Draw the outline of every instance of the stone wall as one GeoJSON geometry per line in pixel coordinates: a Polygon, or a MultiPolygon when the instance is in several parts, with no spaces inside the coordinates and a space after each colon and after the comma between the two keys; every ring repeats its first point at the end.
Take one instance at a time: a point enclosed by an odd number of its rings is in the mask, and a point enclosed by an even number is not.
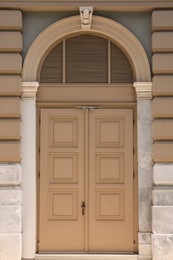
{"type": "Polygon", "coordinates": [[[154,141],[153,148],[153,158],[155,163],[153,173],[153,181],[155,186],[153,193],[152,224],[153,236],[152,235],[153,251],[153,260],[171,260],[173,257],[173,185],[173,10],[162,10],[158,11],[154,11],[152,15],[152,28],[153,32],[152,37],[153,63],[153,71],[154,75],[153,82],[153,93],[154,97],[153,104],[153,115],[154,119],[153,126],[153,137],[154,141]]]}
{"type": "Polygon", "coordinates": [[[22,216],[21,212],[22,210],[21,181],[20,148],[20,108],[21,102],[20,98],[21,92],[21,77],[22,59],[21,55],[22,47],[22,15],[20,11],[12,10],[0,10],[0,199],[0,259],[5,260],[21,260],[21,242],[22,224],[21,220],[22,216]]]}

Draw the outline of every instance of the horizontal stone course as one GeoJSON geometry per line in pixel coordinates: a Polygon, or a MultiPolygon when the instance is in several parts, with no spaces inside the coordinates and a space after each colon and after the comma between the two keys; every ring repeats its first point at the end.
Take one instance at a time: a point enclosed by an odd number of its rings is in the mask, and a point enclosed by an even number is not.
{"type": "Polygon", "coordinates": [[[152,260],[172,260],[173,254],[173,235],[171,234],[153,234],[152,237],[152,260]]]}
{"type": "Polygon", "coordinates": [[[173,74],[173,53],[168,53],[170,54],[154,54],[152,59],[153,71],[154,74],[173,74]]]}
{"type": "Polygon", "coordinates": [[[153,100],[153,112],[152,110],[153,114],[153,117],[156,118],[171,118],[172,120],[173,116],[173,98],[171,97],[168,98],[164,97],[155,97],[153,100]]]}
{"type": "Polygon", "coordinates": [[[17,10],[0,10],[0,30],[17,30],[21,31],[23,26],[22,25],[22,15],[21,11],[17,10]],[[10,20],[9,18],[10,16],[10,20]]]}
{"type": "Polygon", "coordinates": [[[0,126],[1,124],[0,131],[0,140],[20,140],[20,133],[21,121],[18,119],[0,119],[0,126]]]}
{"type": "Polygon", "coordinates": [[[6,76],[4,75],[0,75],[0,96],[20,96],[21,94],[21,77],[17,75],[10,75],[6,76]]]}
{"type": "Polygon", "coordinates": [[[159,185],[173,185],[173,163],[163,164],[165,163],[156,163],[153,168],[153,180],[154,184],[159,185]]]}
{"type": "Polygon", "coordinates": [[[154,161],[160,163],[158,162],[167,163],[172,163],[173,161],[173,142],[155,142],[153,145],[152,149],[153,153],[153,159],[154,161]]]}
{"type": "Polygon", "coordinates": [[[173,206],[153,206],[152,209],[152,227],[153,233],[168,234],[173,234],[173,206]]]}
{"type": "Polygon", "coordinates": [[[167,120],[169,119],[161,119],[163,120],[159,119],[161,120],[155,120],[153,123],[153,139],[157,141],[157,140],[159,141],[163,141],[168,140],[173,141],[173,120],[171,119],[167,120]]]}
{"type": "Polygon", "coordinates": [[[0,259],[3,260],[21,260],[22,242],[22,235],[20,234],[0,234],[0,259]]]}
{"type": "Polygon", "coordinates": [[[153,92],[153,96],[173,96],[173,76],[168,75],[164,75],[160,76],[161,75],[157,75],[153,77],[153,84],[152,88],[153,92]]]}
{"type": "Polygon", "coordinates": [[[0,35],[0,52],[21,52],[22,50],[22,34],[19,32],[2,32],[1,30],[0,35]]]}
{"type": "Polygon", "coordinates": [[[21,103],[21,99],[17,97],[0,97],[0,118],[20,118],[21,110],[20,112],[21,103]]]}
{"type": "Polygon", "coordinates": [[[16,53],[0,53],[0,74],[21,74],[22,66],[22,56],[20,54],[16,53]]]}
{"type": "Polygon", "coordinates": [[[152,51],[155,52],[169,52],[173,51],[173,32],[154,32],[152,35],[152,51]]]}
{"type": "Polygon", "coordinates": [[[0,186],[17,186],[21,184],[21,165],[19,164],[0,164],[0,186]]]}
{"type": "Polygon", "coordinates": [[[21,206],[0,206],[0,224],[1,222],[0,228],[0,232],[1,234],[6,233],[21,233],[22,229],[21,216],[21,206]]]}
{"type": "Polygon", "coordinates": [[[153,31],[164,30],[173,30],[173,10],[155,10],[154,12],[153,10],[152,17],[152,29],[153,31]]]}
{"type": "Polygon", "coordinates": [[[2,187],[0,189],[0,206],[18,206],[22,205],[22,191],[18,188],[15,189],[11,187],[8,188],[2,187]]]}
{"type": "Polygon", "coordinates": [[[173,190],[167,190],[169,189],[163,190],[161,190],[157,189],[159,190],[154,190],[152,195],[152,199],[153,205],[158,206],[172,206],[173,204],[173,190]]]}
{"type": "Polygon", "coordinates": [[[0,141],[0,162],[6,163],[10,162],[11,163],[16,163],[21,161],[21,155],[20,142],[18,141],[0,141]]]}

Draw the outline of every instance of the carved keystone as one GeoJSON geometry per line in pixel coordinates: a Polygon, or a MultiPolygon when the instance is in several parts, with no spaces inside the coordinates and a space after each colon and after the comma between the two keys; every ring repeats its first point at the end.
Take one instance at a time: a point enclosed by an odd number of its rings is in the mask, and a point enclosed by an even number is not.
{"type": "Polygon", "coordinates": [[[85,29],[90,30],[91,26],[92,18],[93,11],[93,7],[81,7],[79,8],[81,19],[81,23],[82,29],[85,29]]]}

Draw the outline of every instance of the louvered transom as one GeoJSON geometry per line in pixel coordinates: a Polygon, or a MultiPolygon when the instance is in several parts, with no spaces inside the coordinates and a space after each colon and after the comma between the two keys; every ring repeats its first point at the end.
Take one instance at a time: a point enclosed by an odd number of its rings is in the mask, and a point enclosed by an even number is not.
{"type": "Polygon", "coordinates": [[[117,46],[108,40],[97,36],[89,35],[82,35],[69,38],[60,43],[51,50],[45,59],[41,69],[40,80],[41,83],[110,83],[133,83],[133,75],[131,65],[127,57],[121,49],[117,46]]]}

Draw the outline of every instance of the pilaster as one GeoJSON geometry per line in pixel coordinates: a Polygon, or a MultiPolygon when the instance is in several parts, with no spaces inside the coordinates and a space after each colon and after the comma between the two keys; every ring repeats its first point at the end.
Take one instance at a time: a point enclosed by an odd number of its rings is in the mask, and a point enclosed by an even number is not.
{"type": "Polygon", "coordinates": [[[22,163],[23,177],[22,181],[23,187],[23,202],[24,206],[23,215],[23,242],[24,240],[23,249],[23,255],[22,253],[23,258],[34,259],[36,250],[36,96],[37,90],[39,86],[38,82],[22,82],[22,163]],[[32,136],[32,138],[28,137],[32,136]]]}
{"type": "Polygon", "coordinates": [[[151,150],[152,148],[152,132],[151,128],[152,118],[151,104],[152,100],[152,82],[135,82],[134,87],[136,91],[137,101],[137,114],[138,150],[138,194],[139,216],[139,231],[138,235],[139,253],[139,259],[151,259],[151,206],[152,200],[151,202],[152,186],[152,169],[153,167],[151,150]]]}

